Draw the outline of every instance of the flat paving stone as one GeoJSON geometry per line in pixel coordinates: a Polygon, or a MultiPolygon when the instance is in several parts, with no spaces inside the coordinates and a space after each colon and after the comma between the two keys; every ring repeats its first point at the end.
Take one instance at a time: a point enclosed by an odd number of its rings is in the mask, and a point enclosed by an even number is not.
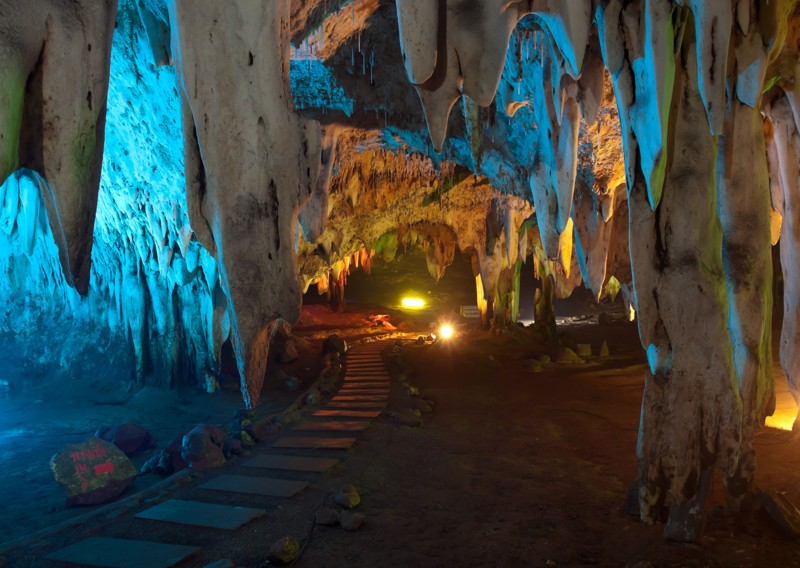
{"type": "Polygon", "coordinates": [[[135,515],[138,518],[176,523],[186,525],[206,527],[219,529],[234,530],[255,519],[265,515],[266,511],[262,509],[224,505],[174,499],[170,499],[135,515]]]}
{"type": "Polygon", "coordinates": [[[358,410],[347,410],[331,409],[329,410],[323,409],[314,413],[313,416],[320,417],[331,417],[364,418],[376,418],[381,415],[379,410],[370,410],[366,411],[358,410]]]}
{"type": "Polygon", "coordinates": [[[386,406],[386,402],[376,402],[331,402],[326,405],[327,408],[338,409],[382,409],[386,406]]]}
{"type": "Polygon", "coordinates": [[[253,494],[278,497],[290,497],[303,490],[309,483],[294,480],[276,479],[265,477],[255,477],[243,475],[223,474],[198,487],[204,489],[227,492],[253,494]]]}
{"type": "Polygon", "coordinates": [[[302,437],[287,436],[277,440],[272,447],[302,449],[320,448],[329,449],[349,449],[355,442],[356,438],[348,438],[302,437]]]}
{"type": "Polygon", "coordinates": [[[389,392],[389,389],[371,388],[348,388],[346,389],[340,389],[339,392],[340,395],[377,395],[388,396],[389,392]]]}
{"type": "Polygon", "coordinates": [[[344,381],[359,382],[364,382],[389,383],[389,379],[387,376],[371,375],[363,375],[365,376],[348,374],[344,377],[344,381]]]}
{"type": "Polygon", "coordinates": [[[318,431],[329,432],[343,431],[347,432],[354,431],[362,431],[366,429],[370,426],[370,422],[366,421],[344,420],[310,420],[299,423],[295,428],[296,431],[318,431]]]}
{"type": "MultiPolygon", "coordinates": [[[[307,472],[321,473],[329,469],[340,462],[338,459],[297,456],[292,456],[260,454],[242,464],[246,467],[307,472]]],[[[300,429],[299,426],[295,429],[300,429]]]]}
{"type": "Polygon", "coordinates": [[[385,395],[376,394],[378,395],[370,394],[341,394],[341,393],[331,399],[331,402],[381,402],[386,401],[388,397],[385,395]]]}
{"type": "Polygon", "coordinates": [[[45,558],[82,566],[108,568],[169,568],[201,552],[200,547],[166,544],[149,541],[141,541],[103,537],[93,537],[59,550],[45,558]]]}

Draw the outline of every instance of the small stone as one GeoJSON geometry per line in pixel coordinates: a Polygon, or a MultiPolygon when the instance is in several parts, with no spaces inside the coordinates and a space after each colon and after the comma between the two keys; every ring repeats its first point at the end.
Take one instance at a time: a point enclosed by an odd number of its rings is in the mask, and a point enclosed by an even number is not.
{"type": "Polygon", "coordinates": [[[346,511],[342,511],[340,518],[341,525],[344,530],[351,532],[358,531],[364,522],[365,516],[361,513],[346,511]]]}
{"type": "Polygon", "coordinates": [[[560,364],[583,364],[584,360],[578,356],[576,352],[571,349],[567,347],[564,347],[559,354],[556,362],[560,364]]]}
{"type": "Polygon", "coordinates": [[[419,388],[415,386],[408,386],[406,393],[409,396],[419,396],[420,394],[419,388]]]}
{"type": "Polygon", "coordinates": [[[333,509],[329,508],[322,508],[318,510],[315,516],[315,523],[320,525],[329,526],[334,526],[338,525],[340,521],[340,517],[337,511],[333,509]]]}
{"type": "Polygon", "coordinates": [[[354,486],[350,485],[345,487],[334,495],[334,502],[345,509],[351,509],[359,505],[361,501],[360,496],[357,490],[354,486]]]}
{"type": "Polygon", "coordinates": [[[298,355],[297,348],[295,342],[291,340],[287,340],[285,344],[284,348],[280,356],[280,361],[283,363],[289,363],[297,359],[298,355]]]}
{"type": "Polygon", "coordinates": [[[592,352],[591,345],[586,343],[576,344],[576,352],[579,357],[583,358],[587,358],[592,356],[592,352]]]}
{"type": "Polygon", "coordinates": [[[542,366],[545,366],[551,363],[551,359],[549,355],[545,354],[544,354],[540,356],[539,355],[538,360],[542,366]]]}
{"type": "Polygon", "coordinates": [[[308,393],[305,399],[305,404],[309,406],[313,406],[319,403],[321,399],[321,395],[320,395],[319,391],[315,390],[308,393]]]}
{"type": "Polygon", "coordinates": [[[599,353],[600,358],[601,357],[608,357],[610,356],[610,352],[606,340],[603,340],[599,353]]]}
{"type": "Polygon", "coordinates": [[[230,559],[221,559],[214,562],[205,565],[204,568],[236,568],[234,561],[230,559]]]}
{"type": "Polygon", "coordinates": [[[551,559],[547,559],[545,565],[550,568],[554,568],[558,566],[557,562],[555,560],[551,559]]]}
{"type": "Polygon", "coordinates": [[[241,445],[247,447],[251,447],[255,445],[255,441],[248,432],[244,430],[240,432],[240,437],[241,445]]]}
{"type": "Polygon", "coordinates": [[[433,411],[433,409],[431,405],[426,401],[422,399],[418,399],[416,402],[417,408],[423,413],[429,413],[433,411]]]}
{"type": "Polygon", "coordinates": [[[300,380],[296,377],[292,376],[287,379],[284,383],[284,390],[287,392],[297,392],[300,388],[300,380]]]}
{"type": "Polygon", "coordinates": [[[290,536],[286,536],[273,544],[268,553],[268,562],[283,565],[292,563],[299,555],[301,550],[300,544],[296,538],[290,536]]]}

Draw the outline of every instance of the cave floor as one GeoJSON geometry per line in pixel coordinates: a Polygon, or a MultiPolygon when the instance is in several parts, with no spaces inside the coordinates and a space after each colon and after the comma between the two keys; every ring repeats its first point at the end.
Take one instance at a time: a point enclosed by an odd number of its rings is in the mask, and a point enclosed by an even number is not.
{"type": "MultiPolygon", "coordinates": [[[[664,543],[659,526],[647,527],[620,510],[636,471],[635,447],[645,362],[633,324],[616,324],[608,326],[578,325],[563,327],[578,342],[591,343],[595,352],[605,338],[612,356],[578,365],[551,364],[538,374],[525,371],[526,359],[549,351],[532,345],[518,329],[501,335],[467,330],[451,344],[418,345],[404,341],[403,355],[416,372],[411,382],[436,404],[421,428],[408,428],[383,415],[357,436],[356,446],[349,451],[332,451],[343,463],[321,475],[302,477],[312,485],[291,499],[239,500],[214,497],[213,502],[264,507],[268,514],[233,533],[148,523],[132,515],[152,504],[143,503],[45,538],[12,556],[10,566],[63,566],[41,558],[47,552],[89,536],[102,535],[200,546],[204,553],[184,565],[198,568],[220,558],[233,558],[239,567],[262,567],[270,544],[289,534],[303,542],[312,535],[297,566],[633,566],[642,561],[657,566],[800,566],[800,544],[785,538],[764,514],[745,520],[725,515],[719,489],[708,532],[699,544],[664,543]],[[330,505],[332,491],[350,483],[362,494],[358,509],[367,518],[359,533],[316,525],[311,533],[309,520],[323,503],[330,505]]],[[[787,432],[769,428],[758,435],[756,442],[759,461],[758,482],[763,488],[784,492],[794,503],[800,503],[800,442],[787,432]]],[[[235,459],[221,470],[192,474],[193,482],[170,491],[169,498],[213,500],[196,486],[223,473],[241,473],[241,464],[235,459]]],[[[394,380],[389,409],[401,409],[409,400],[394,380]]]]}

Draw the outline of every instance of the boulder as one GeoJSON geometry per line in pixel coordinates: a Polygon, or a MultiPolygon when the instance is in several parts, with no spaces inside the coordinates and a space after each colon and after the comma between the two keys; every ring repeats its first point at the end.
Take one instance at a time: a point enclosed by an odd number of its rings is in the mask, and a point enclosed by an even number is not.
{"type": "Polygon", "coordinates": [[[347,352],[347,345],[345,341],[336,334],[333,334],[326,339],[323,344],[323,354],[332,353],[337,353],[342,355],[347,352]]]}
{"type": "Polygon", "coordinates": [[[219,428],[207,425],[201,425],[196,427],[183,437],[181,455],[182,459],[194,469],[207,469],[221,466],[225,461],[223,450],[224,436],[219,428]]]}
{"type": "Polygon", "coordinates": [[[591,345],[586,343],[576,344],[576,352],[579,357],[584,358],[588,358],[592,356],[592,352],[591,345]]]}
{"type": "Polygon", "coordinates": [[[55,480],[64,488],[67,496],[67,505],[92,505],[105,503],[115,498],[124,491],[139,473],[125,454],[116,446],[97,437],[92,437],[78,444],[67,445],[63,450],[52,457],[50,461],[50,467],[55,480]]]}
{"type": "Polygon", "coordinates": [[[291,564],[299,555],[301,550],[300,544],[295,537],[286,536],[273,544],[268,553],[268,562],[281,565],[291,564]]]}
{"type": "Polygon", "coordinates": [[[127,455],[132,456],[138,452],[149,448],[155,446],[155,440],[143,426],[133,422],[128,422],[117,426],[101,428],[96,434],[97,437],[102,439],[107,442],[112,443],[127,455]]]}

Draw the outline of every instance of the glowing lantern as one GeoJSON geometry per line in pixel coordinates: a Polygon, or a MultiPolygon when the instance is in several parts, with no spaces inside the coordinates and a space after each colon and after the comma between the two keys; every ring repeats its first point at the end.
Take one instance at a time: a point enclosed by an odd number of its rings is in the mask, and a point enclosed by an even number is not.
{"type": "Polygon", "coordinates": [[[409,309],[420,309],[425,307],[425,302],[423,299],[415,297],[406,297],[401,300],[402,307],[409,309]]]}
{"type": "Polygon", "coordinates": [[[439,337],[446,340],[452,338],[454,335],[454,328],[449,324],[443,324],[439,330],[439,337]]]}

